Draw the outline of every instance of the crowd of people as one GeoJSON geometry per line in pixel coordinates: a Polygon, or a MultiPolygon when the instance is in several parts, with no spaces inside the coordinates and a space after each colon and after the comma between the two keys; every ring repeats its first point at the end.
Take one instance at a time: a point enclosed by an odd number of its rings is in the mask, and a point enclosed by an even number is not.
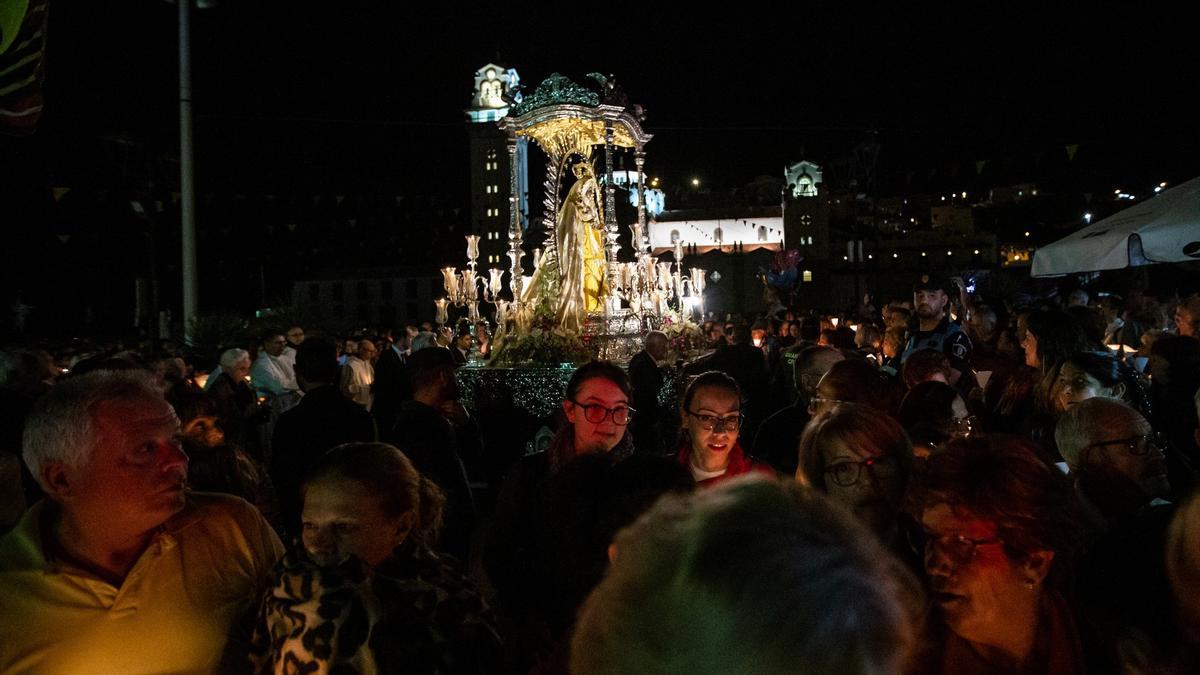
{"type": "Polygon", "coordinates": [[[0,401],[0,644],[2,672],[829,673],[1185,673],[1200,670],[1200,499],[1194,496],[1200,449],[1200,295],[1173,299],[1090,297],[1082,290],[1025,307],[967,293],[960,280],[923,274],[909,296],[876,310],[869,301],[840,315],[793,312],[705,321],[708,353],[684,362],[665,334],[653,330],[627,368],[596,360],[576,368],[561,396],[551,437],[494,475],[482,421],[462,403],[458,368],[489,357],[487,322],[448,331],[421,324],[334,339],[283,327],[265,330],[256,345],[230,345],[208,363],[117,346],[71,359],[30,348],[5,351],[0,401]]]}

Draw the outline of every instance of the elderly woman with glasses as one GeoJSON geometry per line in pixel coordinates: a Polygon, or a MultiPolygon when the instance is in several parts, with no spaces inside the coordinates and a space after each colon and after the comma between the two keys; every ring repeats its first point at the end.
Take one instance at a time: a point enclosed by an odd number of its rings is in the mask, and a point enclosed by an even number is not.
{"type": "Polygon", "coordinates": [[[924,564],[936,610],[931,626],[930,652],[922,672],[961,673],[1021,672],[1084,673],[1085,667],[1075,616],[1055,586],[1077,536],[1071,487],[1062,473],[1042,461],[1028,441],[1019,437],[991,436],[956,440],[927,460],[909,507],[925,533],[924,564]]]}
{"type": "Polygon", "coordinates": [[[697,376],[686,389],[681,406],[681,439],[677,453],[677,461],[689,470],[698,485],[710,486],[736,476],[752,472],[772,473],[771,469],[750,459],[743,451],[738,440],[743,418],[741,411],[741,393],[736,381],[724,372],[708,371],[697,376]]]}
{"type": "Polygon", "coordinates": [[[826,414],[813,420],[800,438],[798,467],[796,481],[826,494],[853,513],[877,535],[882,544],[888,546],[915,569],[921,568],[916,554],[908,545],[915,528],[914,523],[902,521],[902,507],[913,464],[913,448],[904,431],[893,419],[867,406],[851,403],[838,405],[826,414]]]}

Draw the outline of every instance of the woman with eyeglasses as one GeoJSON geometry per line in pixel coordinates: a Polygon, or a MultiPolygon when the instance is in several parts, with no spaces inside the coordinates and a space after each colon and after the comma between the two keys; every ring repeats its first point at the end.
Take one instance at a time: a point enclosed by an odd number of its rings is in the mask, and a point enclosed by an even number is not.
{"type": "Polygon", "coordinates": [[[552,514],[551,489],[566,466],[575,458],[586,455],[602,456],[614,463],[631,454],[633,449],[629,426],[634,414],[630,381],[624,370],[610,362],[592,361],[576,369],[569,380],[561,407],[566,422],[553,436],[546,451],[524,456],[505,478],[496,501],[495,514],[486,532],[482,555],[484,567],[497,593],[502,612],[510,621],[510,659],[514,671],[524,672],[535,664],[536,655],[554,648],[548,641],[547,615],[562,602],[547,584],[555,561],[550,560],[553,547],[548,539],[552,519],[560,514],[552,514]]]}
{"type": "Polygon", "coordinates": [[[916,570],[921,569],[916,554],[909,549],[909,535],[914,528],[912,523],[902,522],[902,507],[913,464],[913,449],[903,429],[892,418],[867,406],[852,403],[838,405],[826,414],[813,420],[801,436],[799,447],[799,466],[795,477],[797,482],[825,493],[853,513],[877,535],[880,541],[916,570]]]}
{"type": "Polygon", "coordinates": [[[743,419],[741,408],[741,392],[736,381],[726,373],[718,371],[708,371],[697,376],[686,389],[681,406],[681,440],[676,456],[679,463],[688,469],[699,486],[710,486],[736,476],[752,472],[773,473],[771,469],[750,459],[743,451],[738,441],[743,419]]]}
{"type": "Polygon", "coordinates": [[[1078,537],[1073,494],[1066,477],[1040,459],[1030,441],[1014,436],[990,436],[956,440],[927,460],[910,499],[910,511],[924,531],[924,564],[936,610],[931,620],[927,659],[920,673],[1042,673],[1070,674],[1087,672],[1074,613],[1058,590],[1058,580],[1078,537]]]}

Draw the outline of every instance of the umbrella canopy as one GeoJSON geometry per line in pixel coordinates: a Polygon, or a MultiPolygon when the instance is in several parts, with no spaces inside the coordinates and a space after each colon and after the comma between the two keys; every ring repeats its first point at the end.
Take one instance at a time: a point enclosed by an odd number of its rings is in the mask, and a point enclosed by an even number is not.
{"type": "Polygon", "coordinates": [[[1180,262],[1200,260],[1200,178],[1195,178],[1080,230],[1035,252],[1031,274],[1037,277],[1115,269],[1164,262],[1180,262]]]}

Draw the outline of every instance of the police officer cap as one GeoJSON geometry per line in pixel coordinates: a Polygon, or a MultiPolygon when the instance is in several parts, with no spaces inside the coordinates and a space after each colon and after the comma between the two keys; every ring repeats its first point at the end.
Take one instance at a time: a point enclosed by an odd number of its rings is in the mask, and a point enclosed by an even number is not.
{"type": "Polygon", "coordinates": [[[914,280],[913,288],[913,292],[922,291],[931,291],[940,290],[949,294],[953,287],[947,278],[938,274],[923,274],[914,280]]]}

